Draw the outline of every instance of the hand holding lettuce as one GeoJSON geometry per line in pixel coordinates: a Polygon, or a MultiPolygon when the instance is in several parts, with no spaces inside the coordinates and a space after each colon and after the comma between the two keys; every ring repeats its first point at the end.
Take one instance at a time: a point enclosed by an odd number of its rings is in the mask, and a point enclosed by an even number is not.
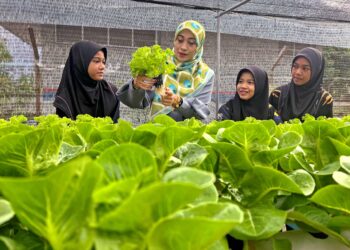
{"type": "Polygon", "coordinates": [[[154,45],[151,47],[146,46],[137,49],[132,55],[132,59],[129,63],[131,73],[133,77],[137,81],[133,81],[137,87],[143,88],[142,82],[146,82],[151,83],[158,89],[162,84],[162,74],[172,74],[176,66],[167,62],[167,58],[174,54],[172,50],[168,48],[164,50],[158,45],[154,45]],[[148,78],[156,79],[155,83],[148,78]]]}

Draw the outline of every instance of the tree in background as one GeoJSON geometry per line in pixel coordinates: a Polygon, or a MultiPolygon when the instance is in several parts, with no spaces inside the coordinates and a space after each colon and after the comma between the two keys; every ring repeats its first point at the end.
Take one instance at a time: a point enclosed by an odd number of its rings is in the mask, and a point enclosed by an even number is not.
{"type": "Polygon", "coordinates": [[[9,118],[9,116],[20,114],[23,114],[27,116],[32,116],[28,110],[28,103],[33,102],[33,98],[35,95],[33,84],[34,84],[34,80],[32,75],[21,75],[18,80],[11,79],[11,76],[5,67],[6,63],[13,61],[10,53],[7,49],[4,43],[0,40],[0,118],[9,118]]]}
{"type": "Polygon", "coordinates": [[[18,100],[18,104],[24,104],[24,105],[28,103],[28,101],[33,99],[35,95],[34,86],[34,79],[33,75],[21,75],[21,76],[18,81],[17,89],[18,100]]]}
{"type": "Polygon", "coordinates": [[[5,62],[11,62],[12,58],[11,54],[9,52],[2,41],[0,41],[0,116],[2,117],[4,112],[7,110],[2,107],[9,101],[8,99],[12,91],[11,79],[8,72],[6,70],[4,66],[5,62]]]}

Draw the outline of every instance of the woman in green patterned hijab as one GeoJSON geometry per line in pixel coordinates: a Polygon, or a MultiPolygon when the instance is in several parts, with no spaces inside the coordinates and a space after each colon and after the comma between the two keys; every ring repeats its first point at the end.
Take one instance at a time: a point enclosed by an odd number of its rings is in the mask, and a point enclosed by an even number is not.
{"type": "Polygon", "coordinates": [[[175,72],[170,75],[166,74],[162,75],[164,91],[155,91],[154,85],[155,80],[142,76],[138,76],[134,79],[123,86],[118,92],[119,99],[125,104],[134,108],[144,108],[151,105],[151,113],[152,117],[159,114],[167,114],[177,121],[181,121],[187,118],[194,117],[203,120],[207,118],[210,112],[208,106],[211,99],[211,95],[214,79],[214,72],[202,61],[203,50],[203,46],[205,39],[205,29],[198,21],[189,20],[180,24],[176,30],[174,40],[174,56],[168,58],[168,63],[173,63],[176,67],[175,72]]]}

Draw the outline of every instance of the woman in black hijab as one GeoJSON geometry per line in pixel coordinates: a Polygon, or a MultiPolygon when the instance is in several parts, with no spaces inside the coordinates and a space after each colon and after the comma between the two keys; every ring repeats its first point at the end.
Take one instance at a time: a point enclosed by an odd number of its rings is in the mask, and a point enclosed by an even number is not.
{"type": "Polygon", "coordinates": [[[322,116],[331,117],[333,116],[333,98],[327,91],[322,88],[323,78],[325,65],[325,61],[321,52],[314,48],[308,47],[303,49],[294,57],[291,70],[292,78],[291,82],[289,84],[281,86],[272,91],[270,95],[269,102],[276,110],[283,122],[296,118],[301,119],[307,113],[316,117],[322,116]]]}
{"type": "Polygon", "coordinates": [[[116,96],[117,88],[107,82],[103,79],[107,54],[107,49],[92,42],[86,41],[81,41],[76,43],[71,47],[69,55],[64,68],[60,84],[57,91],[54,103],[53,104],[56,108],[56,113],[61,117],[67,117],[75,120],[78,114],[88,114],[94,117],[111,117],[115,123],[119,117],[119,102],[116,96]]]}
{"type": "Polygon", "coordinates": [[[269,114],[268,102],[269,86],[268,81],[268,77],[266,72],[260,68],[256,66],[250,66],[240,70],[237,76],[236,81],[236,95],[225,104],[221,106],[218,112],[218,120],[230,120],[239,121],[243,120],[247,117],[253,117],[260,120],[264,120],[272,118],[269,114]]]}

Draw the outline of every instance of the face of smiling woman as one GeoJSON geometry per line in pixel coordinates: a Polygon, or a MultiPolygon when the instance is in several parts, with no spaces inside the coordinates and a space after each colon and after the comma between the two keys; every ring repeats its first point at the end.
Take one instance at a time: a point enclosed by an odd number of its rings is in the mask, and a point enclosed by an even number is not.
{"type": "Polygon", "coordinates": [[[92,59],[88,67],[88,73],[91,79],[98,81],[102,80],[104,76],[105,64],[106,62],[104,54],[102,51],[98,51],[92,59]]]}
{"type": "Polygon", "coordinates": [[[245,101],[250,99],[254,96],[255,90],[255,85],[254,78],[252,74],[248,72],[243,72],[245,73],[242,73],[236,86],[236,90],[240,98],[240,99],[245,100],[245,101]]]}
{"type": "Polygon", "coordinates": [[[195,36],[193,35],[191,31],[190,31],[186,29],[179,33],[174,42],[174,50],[175,56],[179,62],[182,62],[191,61],[195,55],[197,47],[195,36]]]}

